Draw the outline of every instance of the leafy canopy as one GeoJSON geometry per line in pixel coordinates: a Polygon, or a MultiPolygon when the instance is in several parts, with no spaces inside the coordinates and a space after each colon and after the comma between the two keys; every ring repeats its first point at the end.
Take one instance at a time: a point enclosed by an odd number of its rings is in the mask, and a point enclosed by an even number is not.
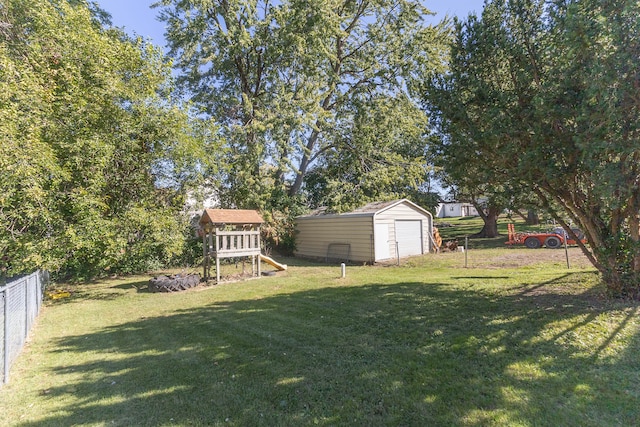
{"type": "Polygon", "coordinates": [[[135,271],[167,262],[181,252],[183,227],[179,214],[182,204],[182,190],[195,179],[193,161],[201,156],[202,143],[196,143],[202,133],[182,110],[168,102],[171,89],[170,70],[158,49],[139,39],[132,39],[109,26],[106,15],[85,1],[47,0],[7,0],[0,9],[0,169],[4,170],[0,177],[0,274],[7,275],[35,268],[46,268],[63,275],[89,277],[109,271],[135,271]]]}
{"type": "Polygon", "coordinates": [[[436,115],[442,136],[439,146],[453,181],[464,182],[463,167],[479,173],[487,184],[510,189],[514,198],[521,193],[537,195],[538,202],[568,229],[571,222],[582,228],[590,244],[582,249],[600,271],[613,294],[638,297],[640,293],[640,148],[639,141],[640,79],[636,65],[639,59],[640,7],[637,2],[588,0],[557,2],[534,0],[495,0],[487,3],[481,17],[472,15],[456,25],[449,72],[432,78],[427,86],[425,102],[436,115]]]}
{"type": "Polygon", "coordinates": [[[306,198],[310,203],[329,205],[339,211],[374,197],[389,198],[416,188],[424,179],[424,148],[426,140],[420,129],[424,129],[427,116],[409,99],[408,92],[417,71],[441,66],[444,50],[445,30],[424,25],[424,17],[430,13],[420,2],[412,0],[353,1],[349,0],[280,1],[258,0],[246,1],[164,0],[157,3],[168,26],[167,39],[185,91],[202,112],[216,121],[227,143],[225,187],[221,197],[223,205],[276,210],[298,209],[306,198]]]}

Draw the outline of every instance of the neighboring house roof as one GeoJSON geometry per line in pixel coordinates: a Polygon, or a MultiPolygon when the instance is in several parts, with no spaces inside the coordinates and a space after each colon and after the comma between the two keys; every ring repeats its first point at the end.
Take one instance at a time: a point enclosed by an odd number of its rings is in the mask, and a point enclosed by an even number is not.
{"type": "Polygon", "coordinates": [[[256,224],[262,224],[264,221],[257,211],[253,210],[223,209],[205,209],[203,214],[199,222],[201,226],[207,224],[219,225],[226,224],[233,225],[256,224]]]}
{"type": "Polygon", "coordinates": [[[326,212],[326,207],[319,208],[306,215],[297,217],[297,219],[309,219],[317,217],[357,216],[372,216],[401,204],[407,204],[418,210],[428,216],[432,214],[423,208],[407,199],[400,199],[398,200],[379,202],[373,202],[349,212],[338,214],[326,212]]]}

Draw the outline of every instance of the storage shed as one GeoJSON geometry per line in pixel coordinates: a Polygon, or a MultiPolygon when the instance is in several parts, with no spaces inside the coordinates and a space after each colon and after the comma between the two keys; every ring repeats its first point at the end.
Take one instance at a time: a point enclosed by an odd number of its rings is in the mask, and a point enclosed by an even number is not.
{"type": "Polygon", "coordinates": [[[422,254],[430,252],[433,247],[433,219],[429,212],[407,199],[385,202],[374,202],[348,213],[336,214],[327,214],[323,209],[319,209],[308,215],[296,218],[296,256],[332,261],[373,262],[422,254]]]}

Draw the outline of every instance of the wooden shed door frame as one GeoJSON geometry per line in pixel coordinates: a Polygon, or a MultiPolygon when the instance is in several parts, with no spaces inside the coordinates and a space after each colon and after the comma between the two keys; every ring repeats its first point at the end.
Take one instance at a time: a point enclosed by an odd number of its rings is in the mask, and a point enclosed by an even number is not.
{"type": "Polygon", "coordinates": [[[412,255],[419,255],[424,253],[423,240],[423,227],[422,220],[395,220],[395,233],[399,257],[404,257],[412,255]]]}

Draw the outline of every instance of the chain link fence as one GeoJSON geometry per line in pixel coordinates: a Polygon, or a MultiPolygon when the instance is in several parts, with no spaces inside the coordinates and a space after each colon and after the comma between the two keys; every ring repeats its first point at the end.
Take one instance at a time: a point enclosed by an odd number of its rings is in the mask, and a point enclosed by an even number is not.
{"type": "Polygon", "coordinates": [[[43,299],[44,288],[48,281],[48,273],[38,271],[30,275],[21,276],[4,285],[0,285],[0,360],[0,375],[3,380],[0,385],[8,383],[10,367],[19,355],[26,341],[27,336],[39,312],[43,299]]]}

